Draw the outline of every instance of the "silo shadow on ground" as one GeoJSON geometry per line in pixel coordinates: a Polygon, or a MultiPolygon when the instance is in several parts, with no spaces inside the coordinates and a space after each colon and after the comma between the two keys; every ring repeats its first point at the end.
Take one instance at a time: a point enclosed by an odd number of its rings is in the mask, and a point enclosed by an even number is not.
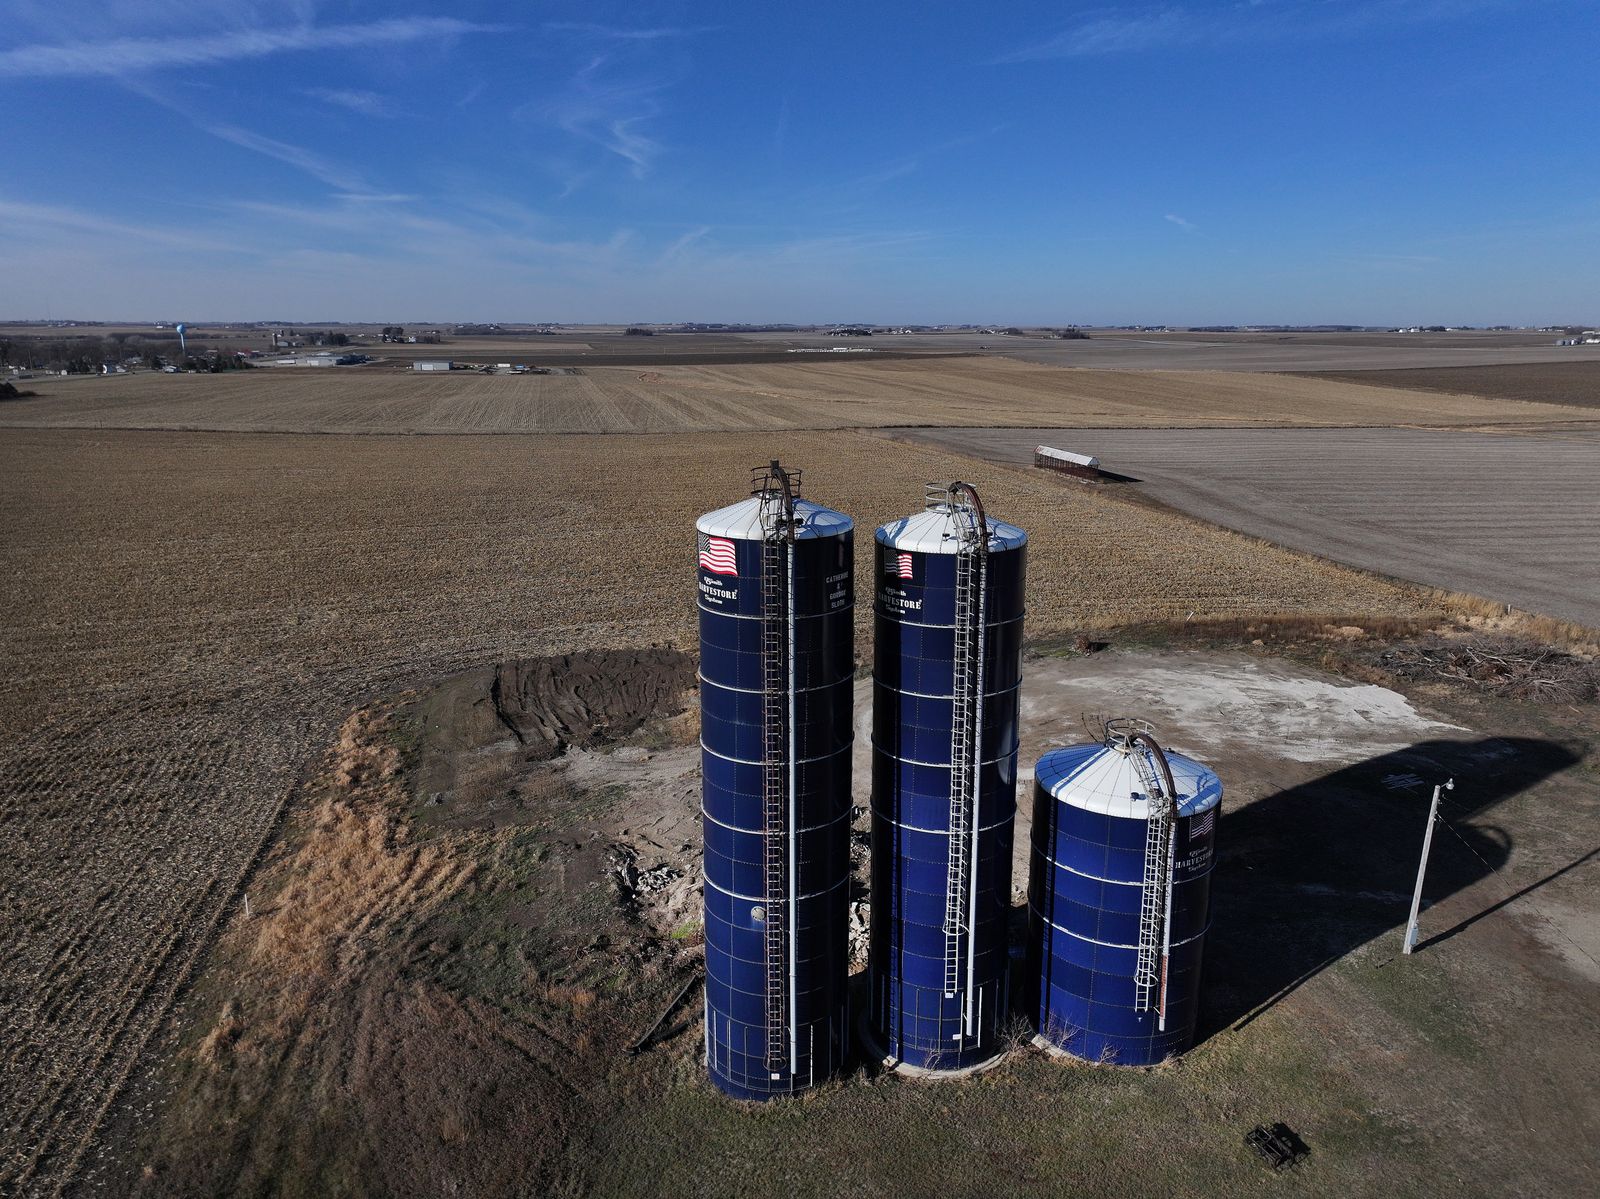
{"type": "MultiPolygon", "coordinates": [[[[1460,838],[1445,830],[1436,836],[1423,897],[1431,905],[1475,883],[1507,862],[1514,844],[1509,833],[1490,822],[1464,823],[1581,760],[1569,747],[1542,739],[1508,737],[1426,741],[1345,767],[1230,811],[1226,799],[1218,833],[1218,860],[1212,879],[1212,923],[1207,942],[1196,1045],[1227,1028],[1242,1027],[1350,952],[1380,936],[1393,935],[1397,953],[1408,912],[1433,785],[1453,776],[1458,781],[1443,812],[1460,838]]],[[[1457,930],[1436,928],[1432,940],[1441,941],[1457,930]]]]}

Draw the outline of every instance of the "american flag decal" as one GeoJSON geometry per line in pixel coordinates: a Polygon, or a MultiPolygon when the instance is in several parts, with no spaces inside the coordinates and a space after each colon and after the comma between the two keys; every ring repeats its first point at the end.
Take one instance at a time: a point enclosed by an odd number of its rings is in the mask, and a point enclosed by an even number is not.
{"type": "Polygon", "coordinates": [[[698,560],[700,568],[718,574],[737,575],[735,547],[731,540],[711,536],[702,533],[699,538],[699,547],[698,560]]]}
{"type": "Polygon", "coordinates": [[[899,552],[896,556],[895,574],[902,580],[913,580],[913,559],[911,553],[899,552]]]}
{"type": "Polygon", "coordinates": [[[1191,841],[1205,836],[1211,833],[1213,828],[1216,809],[1212,807],[1203,814],[1191,820],[1189,828],[1189,837],[1191,841]]]}

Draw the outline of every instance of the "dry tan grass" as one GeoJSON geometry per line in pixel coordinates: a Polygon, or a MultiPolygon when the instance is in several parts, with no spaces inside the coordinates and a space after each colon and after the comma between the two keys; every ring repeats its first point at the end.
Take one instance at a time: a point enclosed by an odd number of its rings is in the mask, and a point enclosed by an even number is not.
{"type": "Polygon", "coordinates": [[[399,752],[384,740],[388,720],[382,711],[360,710],[346,720],[325,771],[330,780],[308,815],[293,855],[273,874],[282,883],[259,916],[250,923],[254,933],[243,971],[251,990],[279,999],[273,1022],[280,1026],[302,1012],[313,994],[356,966],[386,924],[412,925],[426,918],[435,905],[467,881],[472,870],[441,843],[411,845],[407,825],[397,817],[406,800],[396,778],[399,752]]]}
{"type": "Polygon", "coordinates": [[[504,875],[478,889],[476,875],[502,868],[514,834],[453,831],[414,845],[405,777],[397,772],[394,719],[385,703],[349,716],[305,790],[306,802],[278,851],[255,878],[256,916],[236,911],[192,1003],[208,1020],[163,1078],[169,1097],[139,1143],[146,1161],[131,1188],[133,1194],[328,1193],[318,1158],[361,1164],[362,1193],[437,1194],[459,1189],[478,1195],[540,1192],[567,1169],[560,1157],[588,1128],[586,1096],[574,1084],[604,1077],[584,1056],[591,1044],[616,1045],[618,1012],[589,987],[530,976],[517,996],[538,1008],[540,1019],[522,1021],[410,964],[411,954],[424,954],[435,969],[480,959],[457,956],[479,930],[469,905],[506,888],[504,875]]]}
{"type": "Polygon", "coordinates": [[[653,433],[922,426],[1058,426],[1125,427],[1481,425],[1595,419],[1594,410],[1365,385],[1294,375],[1076,370],[978,357],[930,360],[812,361],[766,365],[587,367],[582,375],[422,375],[392,371],[266,369],[217,375],[162,375],[46,380],[30,383],[40,398],[6,404],[0,422],[15,427],[210,429],[239,431],[653,433]]]}

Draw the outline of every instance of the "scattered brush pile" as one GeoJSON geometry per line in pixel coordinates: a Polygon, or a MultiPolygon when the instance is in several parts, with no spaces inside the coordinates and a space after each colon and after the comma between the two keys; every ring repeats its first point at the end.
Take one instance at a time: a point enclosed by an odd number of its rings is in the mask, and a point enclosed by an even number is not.
{"type": "Polygon", "coordinates": [[[1378,657],[1383,668],[1402,678],[1419,681],[1450,680],[1503,697],[1520,700],[1575,703],[1593,701],[1600,693],[1600,662],[1530,640],[1507,638],[1482,638],[1454,640],[1439,637],[1389,647],[1378,657]]]}

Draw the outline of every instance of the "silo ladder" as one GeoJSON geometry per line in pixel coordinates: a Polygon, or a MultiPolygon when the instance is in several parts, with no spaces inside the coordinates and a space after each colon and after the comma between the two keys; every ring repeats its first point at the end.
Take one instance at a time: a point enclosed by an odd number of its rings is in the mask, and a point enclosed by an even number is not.
{"type": "Polygon", "coordinates": [[[956,561],[954,628],[951,770],[945,933],[945,994],[948,999],[966,991],[962,1030],[954,1039],[974,1032],[971,979],[974,888],[972,875],[981,773],[982,713],[984,674],[984,631],[986,619],[986,540],[975,526],[965,537],[956,561]]]}
{"type": "Polygon", "coordinates": [[[770,531],[762,547],[763,784],[764,804],[764,948],[765,966],[766,1064],[775,1079],[790,1062],[787,1001],[789,841],[788,814],[787,610],[784,565],[787,543],[770,531]]]}
{"type": "Polygon", "coordinates": [[[1163,756],[1160,763],[1163,769],[1158,775],[1156,757],[1160,749],[1150,750],[1139,742],[1149,740],[1141,734],[1129,739],[1127,750],[1147,799],[1148,810],[1139,923],[1139,939],[1135,970],[1135,1011],[1157,1010],[1159,1027],[1164,1030],[1175,838],[1176,797],[1169,786],[1163,786],[1162,774],[1171,778],[1163,756]]]}

